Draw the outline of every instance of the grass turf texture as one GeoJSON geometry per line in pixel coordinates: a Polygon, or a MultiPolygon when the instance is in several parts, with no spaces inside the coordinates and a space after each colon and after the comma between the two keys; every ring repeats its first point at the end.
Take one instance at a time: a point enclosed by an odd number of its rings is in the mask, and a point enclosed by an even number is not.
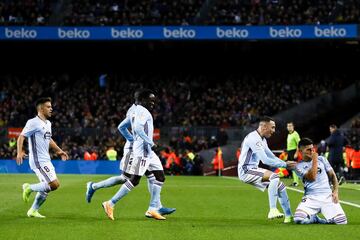
{"type": "MultiPolygon", "coordinates": [[[[99,181],[109,177],[104,175],[58,175],[62,186],[56,191],[51,193],[39,212],[48,218],[44,219],[27,218],[26,213],[30,207],[35,195],[33,192],[29,203],[23,203],[21,185],[25,182],[36,183],[38,178],[31,174],[0,174],[0,231],[1,239],[126,239],[155,239],[159,240],[186,239],[272,239],[280,240],[285,239],[329,239],[333,240],[342,239],[360,239],[360,208],[349,206],[342,204],[347,215],[349,224],[345,226],[325,225],[307,225],[283,224],[281,219],[267,220],[268,206],[268,200],[267,193],[263,193],[251,186],[242,183],[236,179],[212,177],[176,177],[168,176],[162,192],[162,199],[165,206],[178,208],[176,212],[164,221],[157,221],[143,217],[149,202],[149,195],[145,179],[142,180],[139,186],[117,204],[115,210],[115,221],[108,220],[101,206],[101,202],[109,199],[119,188],[115,186],[111,188],[98,190],[95,194],[90,204],[85,202],[85,186],[87,181],[99,181]]],[[[340,198],[345,201],[360,204],[360,191],[357,185],[346,184],[341,186],[340,198]]],[[[293,211],[300,201],[302,194],[288,190],[293,211]]],[[[285,180],[287,185],[292,182],[285,180]]]]}

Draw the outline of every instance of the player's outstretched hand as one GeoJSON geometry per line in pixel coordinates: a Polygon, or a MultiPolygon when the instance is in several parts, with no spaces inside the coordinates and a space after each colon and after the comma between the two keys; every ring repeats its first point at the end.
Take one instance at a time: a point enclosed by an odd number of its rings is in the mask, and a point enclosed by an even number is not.
{"type": "Polygon", "coordinates": [[[297,162],[295,161],[286,161],[287,168],[293,170],[291,169],[295,169],[297,162]]]}
{"type": "Polygon", "coordinates": [[[23,158],[27,156],[25,153],[26,152],[21,152],[17,154],[16,161],[17,165],[21,165],[23,162],[23,158]]]}
{"type": "Polygon", "coordinates": [[[69,159],[69,157],[67,153],[61,150],[62,151],[59,151],[58,150],[57,155],[60,156],[62,161],[65,161],[69,159]]]}

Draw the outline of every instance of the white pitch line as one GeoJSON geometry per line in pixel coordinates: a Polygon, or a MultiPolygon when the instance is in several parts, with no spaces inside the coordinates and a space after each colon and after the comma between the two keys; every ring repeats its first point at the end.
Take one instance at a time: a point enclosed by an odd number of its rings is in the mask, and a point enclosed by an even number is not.
{"type": "MultiPolygon", "coordinates": [[[[360,205],[358,204],[353,203],[346,201],[340,200],[340,203],[351,206],[358,208],[360,208],[360,205]]],[[[303,190],[295,189],[296,188],[287,187],[287,189],[297,192],[302,193],[303,195],[304,191],[303,190]]],[[[230,177],[224,176],[222,177],[228,179],[233,179],[237,180],[239,178],[234,177],[230,177]]]]}

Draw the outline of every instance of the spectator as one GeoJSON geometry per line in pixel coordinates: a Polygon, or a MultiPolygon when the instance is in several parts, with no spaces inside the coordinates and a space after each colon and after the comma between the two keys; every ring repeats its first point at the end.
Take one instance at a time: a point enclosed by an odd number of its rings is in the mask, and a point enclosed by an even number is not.
{"type": "Polygon", "coordinates": [[[220,128],[217,134],[216,138],[218,141],[219,146],[223,146],[227,144],[228,138],[228,136],[224,128],[220,128]]]}
{"type": "Polygon", "coordinates": [[[360,116],[357,116],[356,118],[352,120],[351,124],[351,128],[354,129],[360,129],[360,116]]]}
{"type": "Polygon", "coordinates": [[[192,175],[193,172],[194,160],[196,156],[191,150],[186,150],[185,155],[186,162],[185,165],[185,171],[187,175],[192,175]]]}
{"type": "Polygon", "coordinates": [[[359,145],[357,145],[351,155],[349,160],[350,164],[350,174],[352,179],[358,179],[358,178],[360,174],[360,149],[359,145]]]}
{"type": "Polygon", "coordinates": [[[328,159],[336,174],[339,179],[339,183],[343,181],[344,180],[343,173],[344,161],[343,156],[343,152],[345,145],[345,139],[338,129],[336,125],[332,123],[329,127],[329,129],[331,134],[327,141],[327,143],[329,150],[329,157],[328,159]]]}
{"type": "Polygon", "coordinates": [[[98,153],[97,155],[96,151],[92,151],[91,156],[91,160],[93,161],[98,159],[98,153]]]}
{"type": "Polygon", "coordinates": [[[117,152],[112,145],[106,152],[106,157],[107,155],[108,160],[115,161],[117,160],[117,152]]]}
{"type": "Polygon", "coordinates": [[[212,148],[220,146],[219,145],[217,140],[215,136],[211,136],[210,140],[209,141],[209,148],[212,148]]]}
{"type": "Polygon", "coordinates": [[[83,159],[87,161],[91,161],[92,159],[92,158],[91,154],[87,151],[85,151],[83,159]]]}
{"type": "Polygon", "coordinates": [[[16,138],[11,138],[9,141],[9,148],[12,149],[16,148],[17,143],[16,138]]]}
{"type": "MultiPolygon", "coordinates": [[[[293,122],[288,122],[287,125],[288,134],[287,139],[287,148],[286,150],[288,154],[287,159],[287,160],[292,161],[297,160],[297,154],[298,144],[300,140],[300,135],[295,131],[295,127],[293,122]]],[[[293,184],[292,182],[291,186],[298,186],[299,184],[299,178],[295,172],[296,171],[291,171],[291,172],[293,179],[293,184]]]]}

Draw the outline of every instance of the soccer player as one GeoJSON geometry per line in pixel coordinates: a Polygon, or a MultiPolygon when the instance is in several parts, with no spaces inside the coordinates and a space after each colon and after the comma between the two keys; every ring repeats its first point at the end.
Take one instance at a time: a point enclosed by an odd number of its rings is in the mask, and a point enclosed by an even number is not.
{"type": "Polygon", "coordinates": [[[319,155],[315,152],[312,140],[308,138],[303,138],[299,143],[299,149],[302,153],[303,159],[295,168],[296,172],[303,181],[305,192],[303,197],[294,214],[294,222],[300,224],[324,223],[347,224],[347,218],[339,202],[338,188],[339,184],[335,173],[328,161],[325,157],[319,155]],[[321,212],[325,216],[326,220],[322,219],[316,215],[321,212]],[[332,187],[328,184],[330,179],[332,187]]]}
{"type": "MultiPolygon", "coordinates": [[[[123,173],[119,176],[114,176],[97,183],[89,182],[87,184],[86,199],[89,204],[96,190],[103,188],[112,187],[112,186],[125,183],[131,176],[130,171],[133,159],[133,153],[132,149],[134,140],[132,135],[128,129],[131,125],[131,120],[134,115],[135,110],[138,100],[140,91],[136,91],[134,97],[135,95],[135,102],[128,110],[125,119],[119,124],[118,129],[123,136],[124,136],[126,140],[126,144],[124,146],[123,156],[120,165],[120,169],[123,173]]],[[[153,173],[149,171],[146,171],[145,174],[147,178],[148,188],[150,195],[152,194],[152,190],[155,179],[155,177],[153,173]]],[[[163,207],[159,199],[158,206],[158,210],[161,215],[165,215],[173,213],[177,209],[163,207]]],[[[153,217],[146,212],[145,216],[151,218],[153,217]]]]}
{"type": "Polygon", "coordinates": [[[239,158],[238,173],[240,180],[246,183],[251,184],[263,192],[268,187],[268,193],[270,209],[268,215],[268,219],[280,218],[284,217],[284,214],[279,211],[276,206],[278,199],[283,209],[285,214],[284,223],[290,223],[292,220],[292,212],[291,214],[290,204],[284,183],[279,180],[279,175],[269,170],[258,167],[260,161],[270,166],[277,168],[294,168],[296,163],[293,161],[289,161],[285,162],[275,156],[268,147],[266,138],[270,138],[275,131],[275,121],[269,117],[261,117],[257,130],[250,132],[245,138],[242,144],[242,150],[239,158]]]}
{"type": "Polygon", "coordinates": [[[23,150],[23,143],[26,136],[28,138],[29,152],[29,163],[31,168],[37,176],[40,182],[35,184],[23,183],[23,200],[27,203],[32,192],[37,192],[35,199],[31,207],[27,213],[27,217],[45,218],[45,216],[41,215],[38,211],[40,207],[45,201],[50,191],[54,191],[59,188],[60,184],[57,178],[54,167],[51,161],[49,153],[49,147],[53,149],[57,155],[63,160],[69,159],[67,153],[60,149],[52,138],[51,122],[48,119],[52,114],[51,98],[41,98],[36,101],[37,116],[29,120],[28,120],[17,141],[17,156],[16,161],[18,165],[22,165],[25,154],[23,150]]]}
{"type": "MultiPolygon", "coordinates": [[[[155,178],[151,191],[152,191],[151,196],[150,204],[146,214],[148,216],[158,220],[165,220],[166,218],[161,215],[159,211],[160,201],[160,195],[163,184],[165,180],[165,177],[162,165],[159,159],[152,149],[155,145],[153,141],[153,119],[150,112],[153,108],[155,104],[155,95],[149,90],[145,89],[141,91],[140,90],[137,104],[134,111],[133,115],[130,115],[130,119],[133,141],[133,153],[134,155],[130,170],[131,177],[124,183],[116,194],[109,200],[102,203],[105,212],[110,219],[114,220],[113,212],[115,204],[121,199],[129,193],[132,189],[138,185],[141,178],[147,170],[151,171],[154,174],[155,178]]],[[[131,134],[128,132],[125,136],[131,134]]]]}
{"type": "MultiPolygon", "coordinates": [[[[298,144],[300,140],[300,137],[296,130],[295,132],[294,123],[292,122],[288,122],[290,123],[287,123],[288,136],[287,137],[287,148],[288,156],[287,160],[295,160],[296,158],[295,154],[296,154],[298,144]]],[[[293,183],[290,185],[294,186],[298,186],[299,184],[299,179],[297,175],[294,171],[292,171],[293,183]]]]}

